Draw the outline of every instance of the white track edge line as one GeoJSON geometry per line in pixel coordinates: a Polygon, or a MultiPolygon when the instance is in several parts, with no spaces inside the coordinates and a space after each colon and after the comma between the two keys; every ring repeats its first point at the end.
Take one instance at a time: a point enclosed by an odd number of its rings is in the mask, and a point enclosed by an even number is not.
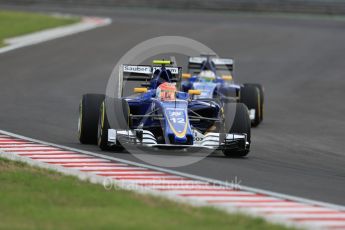
{"type": "MultiPolygon", "coordinates": [[[[43,141],[16,134],[2,130],[0,130],[0,133],[14,137],[30,141],[53,146],[72,151],[83,153],[89,155],[96,156],[101,158],[106,159],[137,166],[151,169],[155,170],[185,177],[206,182],[231,188],[228,183],[221,181],[195,175],[158,167],[130,161],[118,158],[108,156],[74,148],[43,141]]],[[[298,197],[270,191],[262,189],[253,188],[248,186],[240,185],[240,190],[248,191],[250,192],[259,193],[278,198],[299,202],[307,204],[321,206],[330,208],[335,209],[339,211],[345,211],[345,206],[333,204],[325,202],[317,201],[305,198],[298,197]]]]}
{"type": "MultiPolygon", "coordinates": [[[[21,48],[35,45],[53,40],[72,35],[91,30],[101,27],[106,26],[112,23],[112,18],[105,18],[86,16],[79,16],[81,20],[78,22],[72,24],[50,28],[22,35],[5,39],[8,44],[5,46],[0,48],[0,54],[6,53],[21,48]],[[92,18],[104,19],[104,22],[101,24],[92,24],[86,21],[92,18]]],[[[71,16],[73,15],[68,15],[71,16]]]]}

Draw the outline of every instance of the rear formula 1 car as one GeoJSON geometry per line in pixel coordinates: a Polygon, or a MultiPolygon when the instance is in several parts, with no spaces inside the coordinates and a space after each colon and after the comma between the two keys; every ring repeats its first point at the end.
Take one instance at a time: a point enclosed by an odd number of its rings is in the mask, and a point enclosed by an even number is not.
{"type": "Polygon", "coordinates": [[[112,98],[99,94],[84,94],[79,109],[78,133],[80,142],[84,144],[97,144],[103,150],[113,149],[118,150],[133,147],[148,147],[170,149],[186,149],[191,148],[209,150],[222,150],[226,156],[246,156],[250,149],[251,126],[247,107],[241,103],[222,103],[215,99],[194,98],[200,95],[200,90],[190,90],[186,92],[179,91],[179,84],[182,73],[182,68],[169,66],[173,62],[161,60],[155,60],[156,66],[142,65],[121,65],[116,85],[118,97],[112,98]],[[127,95],[125,88],[133,82],[140,83],[139,87],[132,88],[134,95],[127,95]]]}
{"type": "Polygon", "coordinates": [[[248,83],[246,84],[235,84],[232,77],[233,65],[233,59],[226,59],[218,58],[213,55],[203,55],[199,57],[190,57],[188,65],[188,73],[183,74],[182,90],[186,92],[191,89],[196,89],[201,91],[201,95],[197,98],[217,98],[222,101],[233,100],[244,103],[248,107],[252,126],[256,127],[262,122],[263,118],[264,94],[264,88],[259,84],[248,83]]]}

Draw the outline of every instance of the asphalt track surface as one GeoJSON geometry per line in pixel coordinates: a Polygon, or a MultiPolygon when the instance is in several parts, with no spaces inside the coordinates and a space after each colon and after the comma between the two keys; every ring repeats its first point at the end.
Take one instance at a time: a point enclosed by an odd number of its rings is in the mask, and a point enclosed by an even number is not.
{"type": "Polygon", "coordinates": [[[219,180],[232,181],[236,177],[244,185],[331,203],[345,205],[345,103],[345,19],[333,20],[318,18],[305,18],[278,16],[250,15],[218,13],[115,9],[71,9],[36,7],[27,10],[44,10],[113,17],[113,24],[109,26],[29,47],[23,48],[0,55],[0,129],[59,144],[69,146],[139,162],[139,160],[127,153],[103,153],[95,146],[86,146],[79,144],[76,137],[78,106],[82,94],[88,92],[104,92],[107,81],[114,65],[123,54],[138,43],[153,37],[165,35],[178,35],[195,39],[205,44],[224,57],[233,56],[236,61],[236,74],[238,82],[260,82],[266,87],[265,119],[261,126],[252,130],[252,149],[247,158],[241,159],[224,158],[220,153],[199,162],[176,170],[219,180]]]}

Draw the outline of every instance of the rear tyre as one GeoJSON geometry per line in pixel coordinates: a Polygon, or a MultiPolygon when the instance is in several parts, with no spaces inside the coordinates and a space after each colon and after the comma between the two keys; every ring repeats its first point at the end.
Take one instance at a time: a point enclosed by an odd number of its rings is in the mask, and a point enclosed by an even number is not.
{"type": "Polygon", "coordinates": [[[261,84],[253,83],[247,83],[243,85],[251,85],[257,87],[259,89],[260,97],[260,103],[261,111],[260,122],[264,121],[263,120],[264,112],[264,88],[261,84]]]}
{"type": "MultiPolygon", "coordinates": [[[[229,133],[233,133],[246,134],[247,136],[247,140],[250,144],[251,142],[251,122],[249,116],[248,109],[246,105],[242,103],[231,103],[227,104],[224,104],[225,125],[225,129],[230,131],[229,132],[229,133]],[[233,121],[231,118],[233,117],[233,121]],[[226,118],[230,118],[230,119],[226,119],[226,118]]],[[[231,157],[242,157],[246,156],[249,152],[249,149],[242,149],[238,150],[223,150],[224,155],[231,157]]]]}
{"type": "Polygon", "coordinates": [[[251,120],[251,123],[253,127],[255,127],[259,125],[261,121],[261,109],[260,94],[259,90],[256,86],[250,85],[245,85],[241,88],[240,97],[240,102],[245,104],[248,107],[249,111],[253,109],[255,110],[255,116],[253,120],[251,120]]]}
{"type": "Polygon", "coordinates": [[[80,103],[79,108],[78,131],[78,138],[81,144],[97,144],[97,126],[100,106],[105,97],[104,95],[100,94],[84,94],[80,103]]]}

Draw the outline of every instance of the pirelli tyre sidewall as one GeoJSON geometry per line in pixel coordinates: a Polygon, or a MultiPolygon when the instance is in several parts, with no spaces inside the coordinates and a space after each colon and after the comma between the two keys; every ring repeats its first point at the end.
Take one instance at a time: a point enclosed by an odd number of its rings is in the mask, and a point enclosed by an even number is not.
{"type": "MultiPolygon", "coordinates": [[[[246,105],[242,103],[225,103],[223,108],[224,110],[225,124],[225,128],[229,133],[246,134],[247,136],[247,140],[250,144],[251,142],[251,121],[250,121],[248,109],[246,105]],[[226,118],[234,116],[233,122],[226,118]]],[[[245,156],[249,153],[249,149],[245,149],[247,150],[223,150],[224,155],[231,157],[241,157],[245,156]]]]}
{"type": "Polygon", "coordinates": [[[246,83],[243,85],[249,85],[257,87],[259,91],[260,95],[260,105],[261,109],[260,122],[264,121],[263,120],[264,114],[264,88],[261,84],[255,83],[246,83]]]}
{"type": "Polygon", "coordinates": [[[129,130],[129,107],[127,101],[123,99],[111,98],[107,98],[101,103],[99,112],[98,127],[98,146],[103,150],[112,150],[119,151],[123,150],[123,147],[118,139],[116,143],[111,146],[108,143],[108,129],[123,130],[129,130]],[[107,110],[112,108],[116,113],[108,113],[114,115],[114,119],[111,119],[112,123],[109,122],[107,110]]]}
{"type": "Polygon", "coordinates": [[[97,126],[98,122],[99,110],[101,104],[105,97],[103,94],[84,94],[81,101],[79,105],[78,130],[78,137],[79,141],[83,144],[97,144],[97,126]]]}
{"type": "Polygon", "coordinates": [[[97,142],[98,146],[102,149],[100,150],[107,150],[109,149],[108,142],[108,129],[110,128],[109,125],[106,112],[105,102],[103,101],[100,106],[98,123],[97,142]]]}
{"type": "Polygon", "coordinates": [[[248,108],[250,112],[251,108],[255,110],[255,116],[254,120],[251,121],[252,126],[255,127],[259,125],[262,119],[261,118],[262,111],[261,109],[260,92],[257,86],[251,85],[246,84],[241,87],[240,96],[240,102],[245,104],[248,108]]]}
{"type": "Polygon", "coordinates": [[[125,99],[117,98],[106,98],[105,105],[107,108],[107,114],[112,117],[108,119],[110,127],[113,129],[120,130],[128,130],[131,122],[130,121],[130,109],[128,103],[125,99]],[[109,112],[112,109],[113,113],[109,112]]]}

